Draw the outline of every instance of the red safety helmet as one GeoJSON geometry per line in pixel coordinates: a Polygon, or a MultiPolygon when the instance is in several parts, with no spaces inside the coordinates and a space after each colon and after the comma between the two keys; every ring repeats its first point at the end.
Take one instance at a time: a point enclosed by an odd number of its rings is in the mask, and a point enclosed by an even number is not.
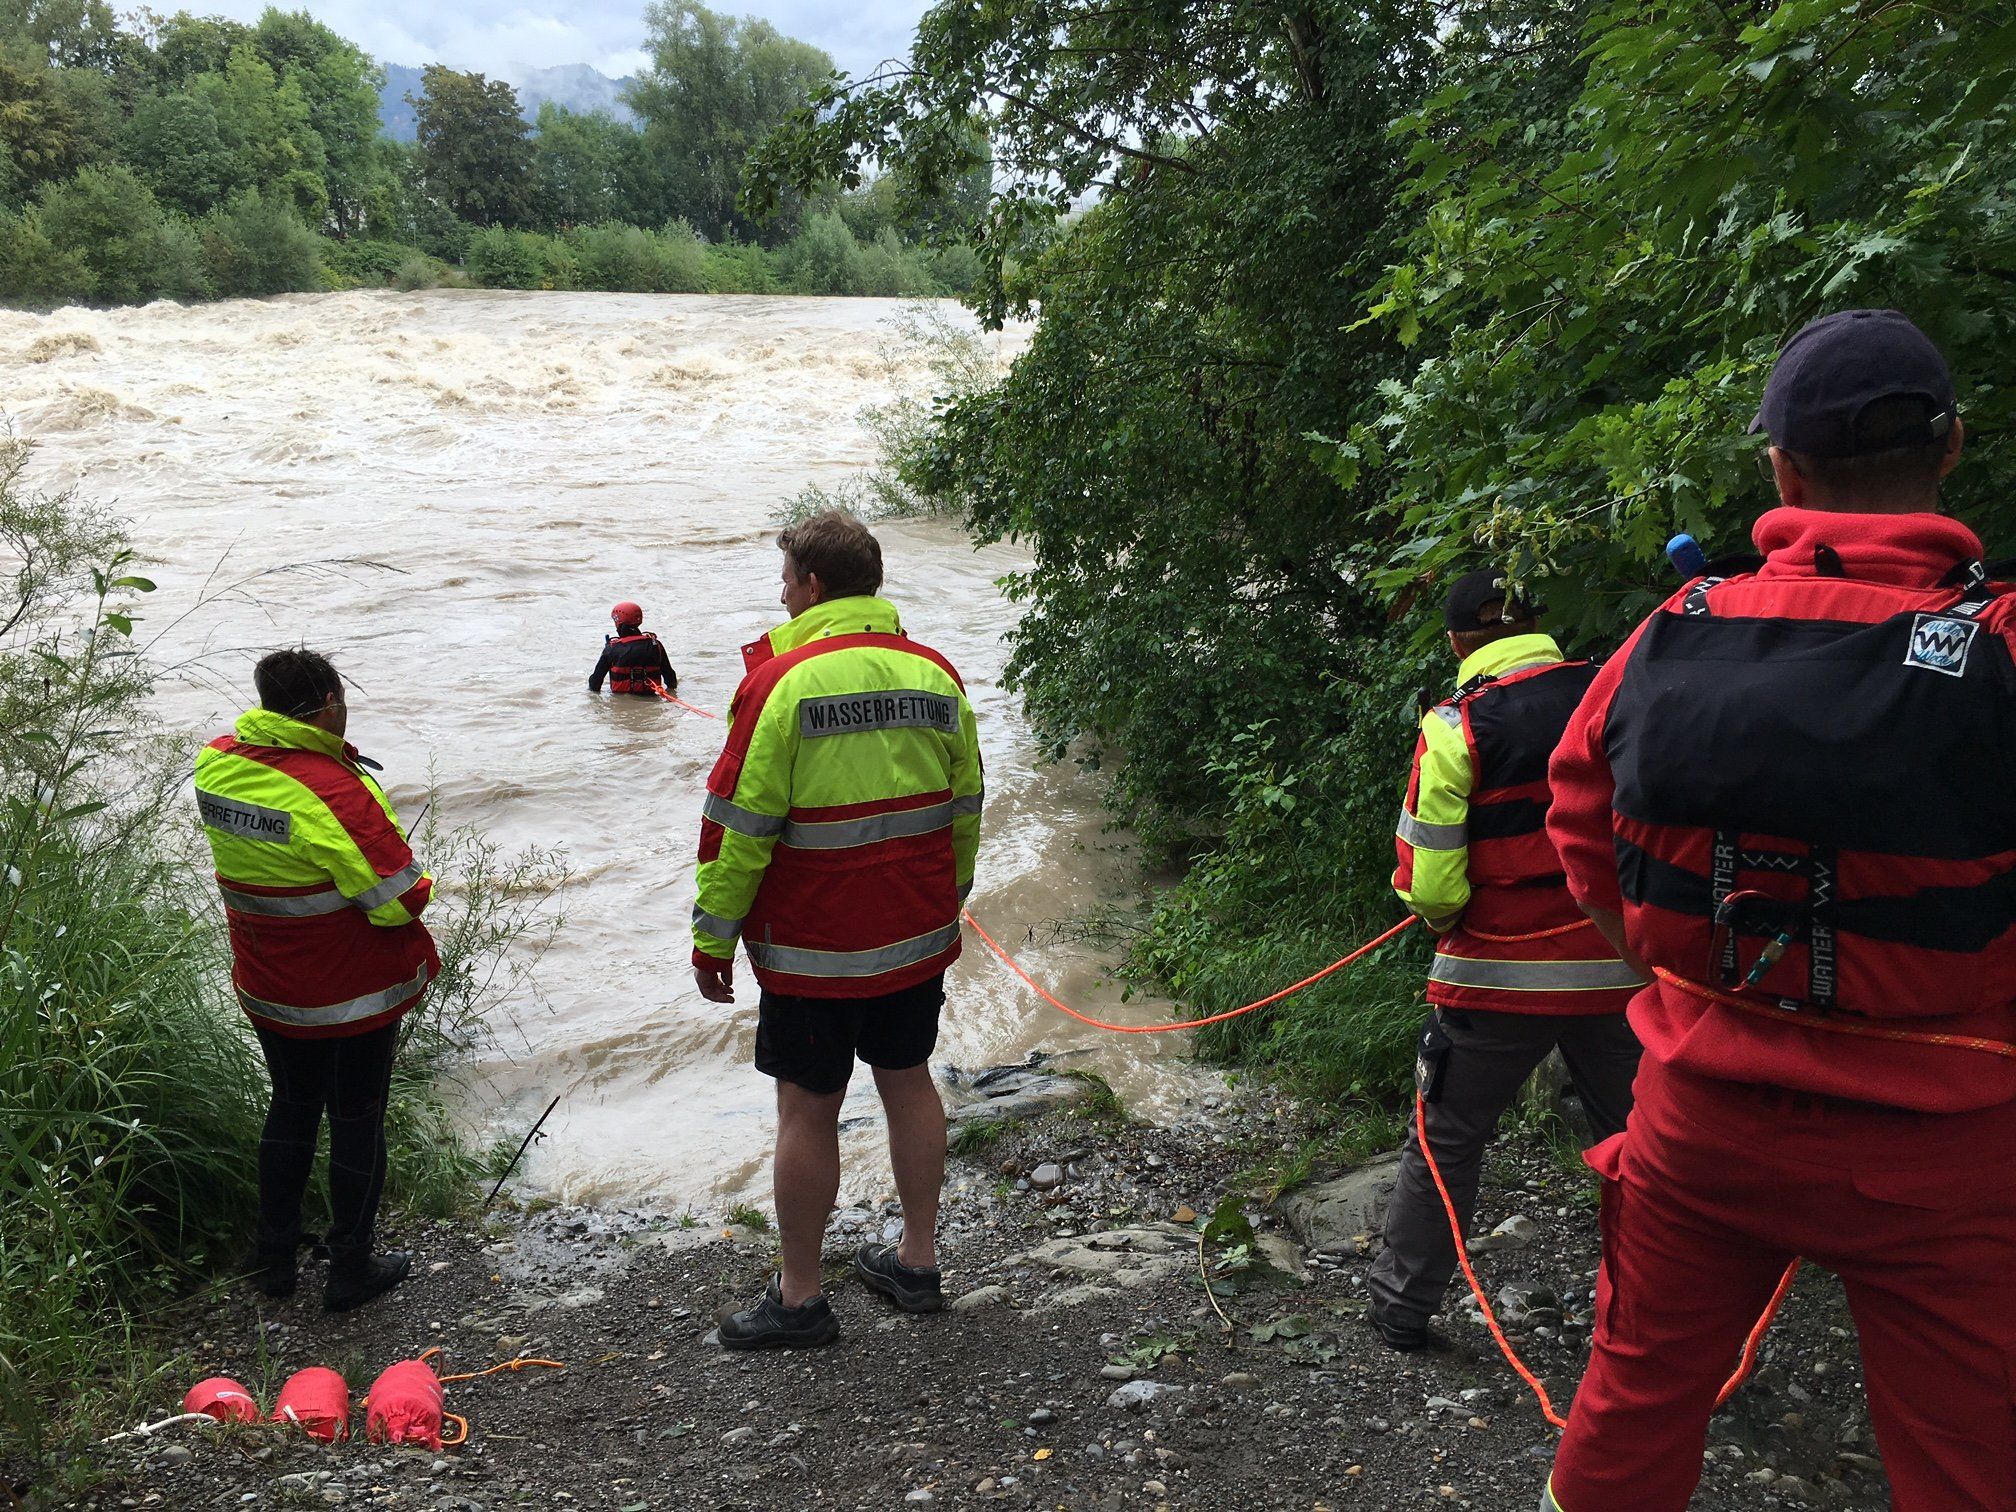
{"type": "Polygon", "coordinates": [[[617,626],[641,626],[644,615],[643,607],[631,601],[625,601],[615,604],[611,611],[611,617],[617,626]]]}

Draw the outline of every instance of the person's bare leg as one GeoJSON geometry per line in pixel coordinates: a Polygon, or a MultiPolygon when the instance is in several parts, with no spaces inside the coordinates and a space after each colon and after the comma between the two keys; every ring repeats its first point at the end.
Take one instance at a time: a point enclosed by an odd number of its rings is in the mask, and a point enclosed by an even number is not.
{"type": "Polygon", "coordinates": [[[943,1104],[928,1063],[899,1070],[876,1068],[874,1074],[887,1119],[892,1166],[902,1210],[904,1228],[896,1256],[902,1265],[921,1269],[937,1269],[935,1234],[944,1177],[947,1145],[946,1119],[943,1104]]]}
{"type": "Polygon", "coordinates": [[[782,1253],[781,1296],[786,1306],[800,1306],[820,1293],[820,1261],[824,1233],[838,1194],[839,1176],[838,1120],[845,1093],[818,1094],[789,1082],[778,1081],[778,1131],[773,1170],[773,1188],[782,1253]]]}

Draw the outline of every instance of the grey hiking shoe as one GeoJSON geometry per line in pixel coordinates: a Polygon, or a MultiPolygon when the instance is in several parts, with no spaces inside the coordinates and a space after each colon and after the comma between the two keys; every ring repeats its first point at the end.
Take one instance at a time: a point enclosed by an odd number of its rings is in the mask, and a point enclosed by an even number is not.
{"type": "Polygon", "coordinates": [[[871,1289],[883,1295],[905,1312],[926,1313],[941,1310],[945,1304],[939,1270],[909,1267],[899,1262],[895,1245],[869,1242],[860,1246],[854,1255],[854,1267],[857,1274],[871,1289]]]}
{"type": "Polygon", "coordinates": [[[773,1275],[758,1298],[746,1308],[721,1317],[718,1329],[719,1342],[725,1349],[748,1350],[771,1348],[816,1348],[832,1343],[840,1336],[840,1326],[823,1294],[793,1308],[782,1303],[779,1277],[773,1275]]]}

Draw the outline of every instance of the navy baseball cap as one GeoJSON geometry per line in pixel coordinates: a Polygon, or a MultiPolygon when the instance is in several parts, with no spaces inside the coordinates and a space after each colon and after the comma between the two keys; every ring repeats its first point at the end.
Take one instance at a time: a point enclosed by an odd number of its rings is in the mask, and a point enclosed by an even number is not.
{"type": "Polygon", "coordinates": [[[1486,568],[1464,574],[1451,585],[1445,607],[1445,627],[1451,631],[1472,631],[1536,619],[1546,606],[1530,603],[1507,592],[1505,575],[1499,570],[1486,568]],[[1496,603],[1503,605],[1487,615],[1485,610],[1496,603]]]}
{"type": "Polygon", "coordinates": [[[1820,459],[1854,457],[1945,439],[1958,412],[1950,371],[1934,343],[1899,310],[1856,309],[1837,312],[1808,324],[1784,344],[1772,369],[1750,433],[1766,432],[1774,446],[1820,459]]]}

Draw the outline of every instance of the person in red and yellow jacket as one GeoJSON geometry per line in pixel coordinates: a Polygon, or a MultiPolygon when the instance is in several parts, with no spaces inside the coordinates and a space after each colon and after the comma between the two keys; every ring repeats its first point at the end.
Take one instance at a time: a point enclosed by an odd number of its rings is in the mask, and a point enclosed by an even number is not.
{"type": "Polygon", "coordinates": [[[1681,1512],[1700,1478],[1706,1427],[1722,1382],[1791,1260],[1803,1256],[1840,1276],[1859,1334],[1871,1420],[1899,1512],[2016,1508],[2016,1312],[2006,1294],[2016,1249],[2016,759],[2016,595],[1988,579],[1974,532],[1938,512],[1940,481],[1959,461],[1963,437],[1951,376],[1933,342],[1897,311],[1851,310],[1816,321],[1791,338],[1772,369],[1759,413],[1780,503],[1755,524],[1756,571],[1696,579],[1642,625],[1596,679],[1553,758],[1550,829],[1574,895],[1603,931],[1657,978],[1629,1007],[1645,1052],[1628,1132],[1589,1153],[1604,1182],[1596,1337],[1542,1507],[1570,1512],[1681,1512]]]}
{"type": "Polygon", "coordinates": [[[839,1181],[838,1117],[856,1056],[871,1067],[887,1114],[892,1164],[904,1215],[901,1243],[862,1245],[854,1264],[863,1281],[909,1311],[943,1306],[934,1240],[946,1146],[944,1110],[930,1071],[947,969],[961,952],[960,907],[973,883],[984,782],[974,716],[957,673],[943,656],[904,635],[895,608],[880,598],[882,555],[874,536],[853,516],[830,511],[781,533],[784,624],[743,650],[748,671],[731,704],[727,743],[708,780],[700,839],[693,963],[697,987],[710,1002],[732,1002],[733,953],[739,939],[761,987],[755,1066],[778,1081],[779,1128],[773,1176],[783,1267],[752,1306],[722,1322],[720,1340],[728,1348],[819,1346],[838,1337],[838,1323],[820,1289],[820,1247],[839,1181]]]}
{"type": "MultiPolygon", "coordinates": [[[[1531,607],[1506,591],[1502,575],[1486,568],[1458,578],[1445,603],[1445,625],[1458,665],[1456,694],[1425,712],[1396,837],[1395,891],[1439,936],[1425,996],[1435,1010],[1424,1028],[1417,1059],[1429,1138],[1465,1231],[1474,1209],[1484,1151],[1502,1115],[1545,1056],[1558,1047],[1599,1139],[1624,1129],[1639,1050],[1622,1012],[1642,980],[1575,907],[1546,831],[1548,757],[1596,670],[1590,661],[1565,659],[1531,607]]],[[[1383,1248],[1368,1274],[1368,1317],[1390,1348],[1420,1350],[1458,1262],[1442,1203],[1411,1127],[1387,1212],[1383,1248]]]]}
{"type": "Polygon", "coordinates": [[[254,1027],[271,1075],[273,1093],[259,1149],[258,1284],[271,1297],[292,1294],[302,1233],[301,1207],[324,1114],[330,1127],[328,1271],[324,1305],[341,1312],[377,1296],[404,1278],[411,1262],[405,1253],[373,1254],[373,1235],[387,1162],[384,1117],[399,1026],[441,967],[433,942],[420,917],[431,897],[432,881],[414,857],[389,802],[345,737],[347,710],[340,677],[325,656],[297,648],[270,653],[254,669],[260,704],[198,754],[195,766],[196,803],[212,852],[230,934],[236,995],[254,1027]]]}

